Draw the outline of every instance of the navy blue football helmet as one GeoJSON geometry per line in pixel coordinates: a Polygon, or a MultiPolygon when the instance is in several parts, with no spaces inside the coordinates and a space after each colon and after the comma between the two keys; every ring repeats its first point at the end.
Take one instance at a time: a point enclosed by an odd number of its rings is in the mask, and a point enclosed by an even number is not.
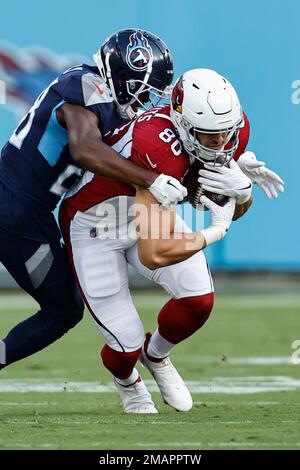
{"type": "Polygon", "coordinates": [[[110,88],[113,97],[119,109],[121,116],[125,118],[133,118],[141,107],[145,109],[157,105],[160,100],[169,96],[170,88],[173,78],[173,61],[170,51],[161,39],[155,35],[149,32],[137,29],[125,29],[116,32],[106,40],[97,52],[93,57],[101,76],[107,83],[110,88]]]}

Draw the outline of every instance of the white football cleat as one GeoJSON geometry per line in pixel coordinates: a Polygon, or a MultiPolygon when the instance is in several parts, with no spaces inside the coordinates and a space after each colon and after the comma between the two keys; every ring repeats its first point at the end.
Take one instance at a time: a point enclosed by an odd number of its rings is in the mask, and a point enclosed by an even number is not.
{"type": "MultiPolygon", "coordinates": [[[[170,358],[167,357],[158,362],[151,361],[144,351],[144,346],[140,357],[140,361],[144,367],[148,369],[153,376],[159,388],[165,403],[172,407],[178,411],[187,411],[191,410],[193,403],[191,395],[188,389],[176,369],[171,362],[170,358]]],[[[147,335],[146,345],[151,337],[147,335]]]]}
{"type": "Polygon", "coordinates": [[[120,397],[122,402],[123,408],[125,413],[150,414],[154,414],[158,413],[158,412],[144,383],[140,376],[134,384],[126,386],[122,385],[115,380],[115,384],[120,397]]]}

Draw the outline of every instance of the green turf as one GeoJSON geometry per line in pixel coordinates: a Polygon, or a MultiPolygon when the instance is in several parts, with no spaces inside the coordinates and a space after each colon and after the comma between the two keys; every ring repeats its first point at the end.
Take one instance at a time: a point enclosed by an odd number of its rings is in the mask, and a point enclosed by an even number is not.
{"type": "MultiPolygon", "coordinates": [[[[0,393],[0,449],[300,449],[300,443],[300,389],[292,391],[268,392],[256,394],[239,394],[193,393],[194,407],[190,413],[178,413],[164,405],[158,392],[152,394],[160,413],[151,416],[123,415],[116,393],[86,393],[65,391],[60,393],[0,393]]],[[[300,295],[276,294],[266,296],[218,295],[213,315],[201,331],[175,348],[172,354],[173,361],[185,380],[208,381],[216,377],[231,378],[284,376],[300,380],[300,365],[281,364],[277,365],[263,365],[235,364],[234,359],[257,356],[286,357],[292,354],[291,344],[296,339],[300,339],[299,320],[300,295]]],[[[103,343],[87,313],[84,321],[62,339],[44,351],[1,371],[0,380],[44,379],[48,382],[52,380],[107,383],[112,381],[110,375],[101,365],[99,359],[99,349],[103,343]]],[[[32,310],[29,298],[0,294],[1,334],[5,335],[12,325],[25,318],[32,310]]],[[[154,329],[155,315],[167,298],[159,292],[138,293],[134,297],[137,306],[141,313],[146,329],[154,329]]],[[[149,374],[143,370],[144,378],[150,380],[149,374]]]]}

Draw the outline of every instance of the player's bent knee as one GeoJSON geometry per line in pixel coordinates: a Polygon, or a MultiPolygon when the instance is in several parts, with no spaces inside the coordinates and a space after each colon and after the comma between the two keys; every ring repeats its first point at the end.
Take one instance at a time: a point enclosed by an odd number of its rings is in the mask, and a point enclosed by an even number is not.
{"type": "Polygon", "coordinates": [[[72,328],[76,325],[82,320],[84,311],[84,304],[79,292],[67,299],[67,302],[59,303],[52,305],[40,306],[42,307],[42,311],[46,314],[58,325],[60,324],[63,332],[67,332],[68,330],[72,328]]]}
{"type": "Polygon", "coordinates": [[[110,346],[106,345],[101,349],[101,356],[104,366],[116,377],[121,379],[125,379],[129,377],[131,373],[137,362],[141,352],[141,348],[135,351],[127,352],[123,352],[117,351],[113,349],[110,346]]]}
{"type": "Polygon", "coordinates": [[[68,303],[67,308],[70,313],[70,316],[75,325],[76,324],[83,318],[84,308],[84,303],[80,293],[78,289],[73,293],[72,297],[68,303]]]}
{"type": "Polygon", "coordinates": [[[69,317],[70,326],[71,328],[78,324],[82,319],[83,318],[84,308],[84,304],[82,300],[83,299],[81,299],[77,301],[75,306],[73,307],[71,311],[71,315],[69,317]]]}
{"type": "Polygon", "coordinates": [[[206,294],[193,297],[189,297],[185,299],[179,299],[185,302],[184,303],[191,306],[195,312],[196,317],[197,315],[201,316],[208,315],[210,314],[213,308],[214,302],[214,293],[213,292],[206,294]]]}
{"type": "Polygon", "coordinates": [[[143,345],[145,336],[144,327],[139,317],[137,315],[133,316],[128,318],[128,322],[130,322],[130,327],[127,327],[129,323],[125,324],[123,322],[123,328],[118,327],[117,331],[119,332],[116,335],[125,352],[131,352],[139,349],[143,345]]]}
{"type": "Polygon", "coordinates": [[[190,336],[196,331],[201,328],[208,319],[213,308],[214,300],[214,294],[212,292],[208,294],[182,298],[178,299],[171,299],[161,310],[158,317],[159,333],[166,339],[172,343],[176,344],[190,336]]]}
{"type": "Polygon", "coordinates": [[[204,255],[202,251],[200,251],[192,256],[192,257],[184,261],[166,268],[164,277],[162,277],[163,282],[162,285],[174,298],[182,298],[200,296],[205,292],[209,292],[213,290],[211,275],[204,255]]]}
{"type": "Polygon", "coordinates": [[[109,299],[99,299],[99,301],[93,305],[93,310],[90,310],[96,326],[104,337],[107,345],[114,350],[121,352],[131,352],[137,350],[143,345],[145,334],[143,325],[135,308],[131,301],[119,299],[114,299],[114,302],[110,302],[109,299]]]}

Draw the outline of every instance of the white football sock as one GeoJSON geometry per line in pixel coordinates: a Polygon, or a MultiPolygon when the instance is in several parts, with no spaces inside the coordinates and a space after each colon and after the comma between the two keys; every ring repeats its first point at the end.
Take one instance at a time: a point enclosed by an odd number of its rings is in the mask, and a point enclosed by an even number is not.
{"type": "Polygon", "coordinates": [[[130,376],[126,379],[122,379],[115,377],[115,380],[120,384],[126,386],[134,384],[137,380],[139,376],[139,374],[136,368],[134,368],[130,376]]]}
{"type": "Polygon", "coordinates": [[[175,345],[162,337],[158,330],[156,330],[153,335],[152,335],[148,344],[147,350],[147,354],[151,357],[156,358],[163,358],[167,356],[168,356],[169,352],[175,345]]]}

